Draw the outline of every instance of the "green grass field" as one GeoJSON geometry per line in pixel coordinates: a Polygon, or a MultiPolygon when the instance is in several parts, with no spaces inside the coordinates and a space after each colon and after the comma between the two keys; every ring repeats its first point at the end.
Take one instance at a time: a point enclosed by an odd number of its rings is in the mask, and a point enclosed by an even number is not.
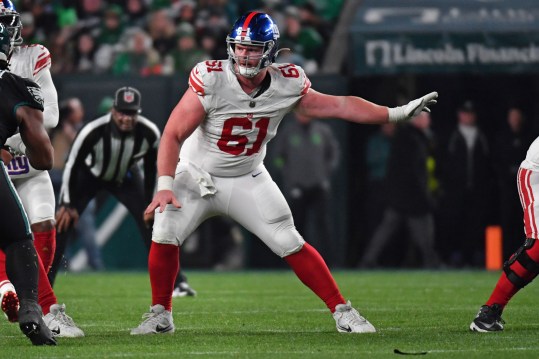
{"type": "Polygon", "coordinates": [[[479,334],[468,332],[468,326],[481,304],[485,301],[498,277],[498,273],[460,271],[436,272],[410,271],[343,271],[334,273],[342,292],[378,329],[378,333],[357,335],[336,333],[334,321],[321,301],[305,288],[290,271],[240,273],[188,272],[190,282],[199,294],[196,298],[174,298],[175,335],[129,336],[130,328],[137,326],[150,304],[150,288],[147,273],[61,274],[57,280],[56,291],[59,301],[67,303],[67,311],[86,333],[86,337],[77,339],[59,338],[57,347],[33,347],[14,324],[0,320],[0,345],[3,358],[145,358],[202,357],[221,358],[232,357],[329,358],[358,357],[371,358],[400,357],[392,352],[397,348],[404,352],[427,352],[427,357],[452,358],[539,358],[539,304],[539,285],[533,283],[516,296],[504,314],[507,329],[502,333],[479,334]]]}

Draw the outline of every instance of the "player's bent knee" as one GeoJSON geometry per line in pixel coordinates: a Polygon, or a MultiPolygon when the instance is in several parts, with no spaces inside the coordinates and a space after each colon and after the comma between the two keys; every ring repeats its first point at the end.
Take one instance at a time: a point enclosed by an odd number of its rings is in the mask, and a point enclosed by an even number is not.
{"type": "Polygon", "coordinates": [[[297,252],[302,248],[305,242],[293,224],[290,224],[279,230],[275,233],[274,240],[270,243],[267,244],[273,252],[282,258],[297,252]]]}
{"type": "Polygon", "coordinates": [[[533,238],[527,238],[523,246],[522,246],[511,256],[509,260],[505,262],[503,268],[508,280],[518,288],[523,288],[533,280],[539,273],[539,258],[531,258],[529,254],[530,250],[535,246],[539,246],[539,242],[533,238]],[[517,265],[522,267],[524,271],[519,273],[514,270],[517,265]]]}

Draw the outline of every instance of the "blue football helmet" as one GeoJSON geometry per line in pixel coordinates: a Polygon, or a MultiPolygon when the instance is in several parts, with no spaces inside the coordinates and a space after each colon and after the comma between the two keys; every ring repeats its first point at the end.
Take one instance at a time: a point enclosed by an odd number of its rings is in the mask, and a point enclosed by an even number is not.
{"type": "MultiPolygon", "coordinates": [[[[237,64],[237,73],[243,76],[251,78],[255,76],[264,68],[272,64],[275,60],[278,49],[279,32],[278,28],[269,15],[259,12],[250,12],[240,17],[235,23],[226,39],[229,58],[232,62],[237,64]],[[260,46],[262,49],[258,64],[254,67],[248,67],[240,65],[239,58],[235,53],[235,45],[238,44],[249,46],[260,46]]],[[[242,62],[249,60],[249,56],[241,56],[242,62]]]]}
{"type": "Polygon", "coordinates": [[[9,33],[11,39],[12,45],[20,45],[23,41],[21,33],[22,28],[22,24],[19,13],[17,12],[13,3],[9,0],[1,0],[0,5],[0,23],[4,25],[7,29],[9,33]]]}

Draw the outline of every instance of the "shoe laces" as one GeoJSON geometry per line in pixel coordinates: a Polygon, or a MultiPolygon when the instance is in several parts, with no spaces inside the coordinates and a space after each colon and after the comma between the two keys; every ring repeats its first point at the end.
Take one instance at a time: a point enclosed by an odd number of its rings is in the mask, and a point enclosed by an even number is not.
{"type": "Polygon", "coordinates": [[[158,324],[162,316],[165,312],[157,313],[150,310],[150,312],[143,313],[142,318],[143,319],[143,323],[141,324],[158,324]]]}
{"type": "Polygon", "coordinates": [[[59,308],[58,312],[54,315],[54,319],[67,326],[71,326],[72,327],[76,326],[72,318],[65,313],[65,304],[62,304],[59,308]]]}
{"type": "Polygon", "coordinates": [[[361,316],[357,310],[350,306],[347,307],[345,311],[342,312],[342,318],[354,325],[362,325],[366,323],[368,321],[363,317],[361,316]]]}

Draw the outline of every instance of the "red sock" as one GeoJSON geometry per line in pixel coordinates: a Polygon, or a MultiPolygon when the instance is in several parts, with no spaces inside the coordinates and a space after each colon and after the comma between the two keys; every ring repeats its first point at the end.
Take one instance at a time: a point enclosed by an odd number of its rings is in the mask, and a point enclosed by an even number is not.
{"type": "MultiPolygon", "coordinates": [[[[521,288],[516,287],[507,277],[504,271],[500,277],[489,299],[486,304],[488,305],[497,304],[501,305],[503,309],[510,300],[521,288]]],[[[518,276],[529,281],[533,280],[536,274],[528,272],[517,260],[509,266],[518,276]]],[[[526,251],[530,258],[537,263],[539,263],[539,242],[537,239],[532,247],[526,251]]]]}
{"type": "Polygon", "coordinates": [[[166,310],[171,311],[172,309],[172,293],[174,288],[174,284],[179,268],[179,247],[175,245],[163,244],[152,242],[150,251],[148,264],[150,279],[152,290],[152,305],[160,304],[164,306],[166,310]]]}
{"type": "Polygon", "coordinates": [[[504,271],[501,275],[489,299],[486,304],[490,306],[490,305],[495,304],[499,304],[503,309],[507,304],[512,297],[517,293],[519,289],[510,282],[504,271]]]}
{"type": "Polygon", "coordinates": [[[9,279],[6,272],[6,257],[4,251],[0,250],[0,282],[7,281],[5,280],[9,281],[9,279]]]}
{"type": "Polygon", "coordinates": [[[50,306],[57,303],[57,299],[52,288],[48,279],[47,274],[44,268],[41,258],[38,255],[38,272],[39,276],[38,281],[38,302],[42,309],[43,315],[49,314],[50,310],[50,306]]]}
{"type": "Polygon", "coordinates": [[[337,286],[325,262],[319,253],[311,246],[306,242],[302,249],[298,252],[284,258],[294,271],[298,278],[318,296],[323,300],[332,313],[335,311],[336,305],[346,303],[337,286]]]}
{"type": "Polygon", "coordinates": [[[56,247],[56,230],[54,227],[52,230],[45,232],[34,232],[34,245],[38,254],[42,261],[46,272],[48,273],[53,261],[56,247]]]}

